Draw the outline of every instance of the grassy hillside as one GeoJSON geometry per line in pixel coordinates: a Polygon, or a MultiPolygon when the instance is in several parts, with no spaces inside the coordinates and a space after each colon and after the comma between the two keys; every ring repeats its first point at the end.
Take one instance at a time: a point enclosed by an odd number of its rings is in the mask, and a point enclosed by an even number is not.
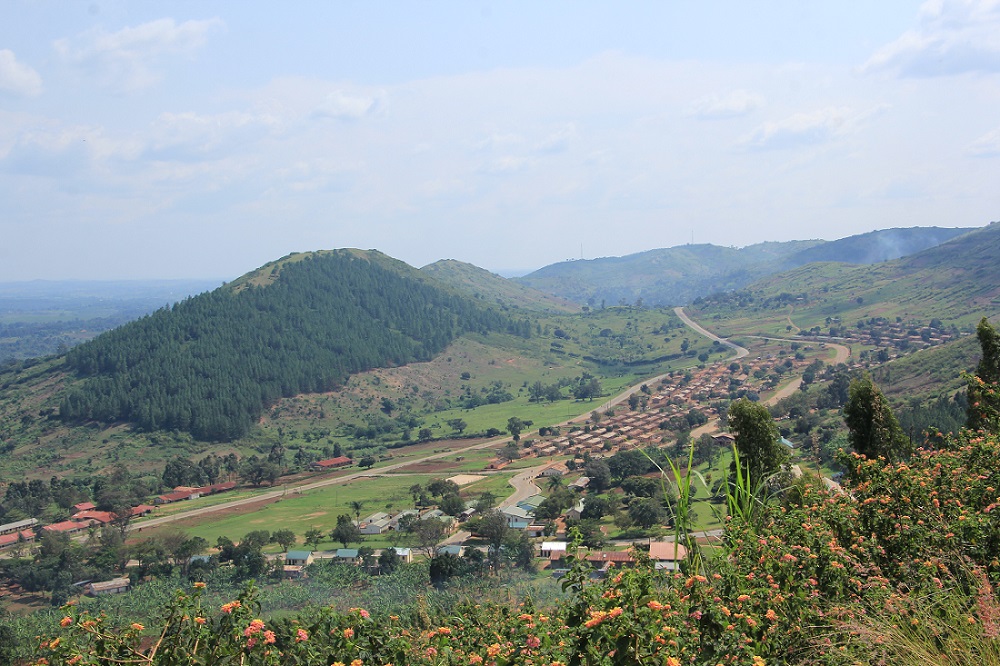
{"type": "Polygon", "coordinates": [[[875,319],[925,326],[933,319],[970,333],[980,318],[1000,312],[1000,275],[995,268],[1000,258],[1000,224],[995,223],[912,256],[875,265],[865,266],[832,263],[810,264],[759,281],[744,290],[698,299],[694,305],[701,316],[710,318],[724,334],[759,332],[784,333],[788,330],[808,330],[819,327],[821,333],[828,334],[831,326],[839,330],[875,319]]]}

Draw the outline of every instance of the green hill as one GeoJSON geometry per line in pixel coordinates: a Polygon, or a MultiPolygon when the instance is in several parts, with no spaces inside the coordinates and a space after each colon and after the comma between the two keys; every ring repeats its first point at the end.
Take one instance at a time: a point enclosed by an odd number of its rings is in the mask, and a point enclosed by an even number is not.
{"type": "Polygon", "coordinates": [[[519,322],[440,286],[405,264],[373,251],[342,250],[290,256],[265,266],[220,289],[188,299],[102,335],[68,352],[64,364],[85,382],[63,398],[58,412],[65,423],[128,421],[143,430],[180,430],[204,440],[230,440],[244,434],[267,407],[283,396],[332,390],[355,372],[431,359],[463,332],[502,331],[528,335],[531,329],[526,320],[519,322]]]}
{"type": "Polygon", "coordinates": [[[981,316],[1000,312],[1000,273],[996,270],[1000,257],[1000,223],[994,223],[912,256],[868,266],[833,263],[811,264],[765,278],[740,291],[719,294],[696,300],[694,305],[706,315],[717,319],[728,332],[751,332],[776,322],[783,331],[787,323],[799,329],[838,329],[871,319],[926,323],[933,319],[971,331],[981,316]]]}
{"type": "Polygon", "coordinates": [[[640,300],[647,306],[670,306],[687,304],[696,298],[717,292],[737,290],[769,275],[817,261],[835,261],[856,264],[870,264],[898,258],[937,245],[969,229],[911,228],[878,231],[834,241],[817,240],[761,243],[737,249],[712,245],[689,245],[653,250],[626,256],[564,262],[548,266],[516,280],[524,285],[580,303],[592,306],[633,303],[640,300]]]}
{"type": "Polygon", "coordinates": [[[580,310],[579,305],[510,280],[468,263],[452,260],[441,260],[421,268],[420,272],[430,276],[456,290],[485,303],[533,311],[576,312],[580,310]]]}

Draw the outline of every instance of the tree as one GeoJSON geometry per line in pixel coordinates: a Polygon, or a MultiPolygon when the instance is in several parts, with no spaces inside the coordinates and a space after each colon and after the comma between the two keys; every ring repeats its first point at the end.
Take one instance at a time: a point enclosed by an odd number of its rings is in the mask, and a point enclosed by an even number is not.
{"type": "Polygon", "coordinates": [[[901,428],[882,392],[867,375],[862,378],[852,381],[849,388],[849,397],[844,409],[844,418],[849,431],[849,442],[856,452],[870,459],[883,457],[889,462],[898,462],[906,459],[912,454],[913,448],[912,444],[901,428]]]}
{"type": "Polygon", "coordinates": [[[311,546],[313,550],[317,549],[320,542],[323,540],[324,534],[321,530],[313,528],[306,531],[304,537],[305,544],[311,546]]]}
{"type": "Polygon", "coordinates": [[[778,430],[767,408],[744,398],[740,398],[732,403],[728,411],[729,426],[735,437],[735,446],[739,454],[741,466],[750,473],[751,483],[755,485],[781,471],[788,458],[787,448],[781,443],[778,430]]]}
{"type": "Polygon", "coordinates": [[[454,418],[446,421],[447,425],[454,431],[460,434],[467,428],[468,424],[464,419],[458,418],[454,418]]]}
{"type": "Polygon", "coordinates": [[[982,355],[974,376],[967,376],[968,389],[967,427],[971,430],[984,430],[995,432],[1000,429],[1000,396],[997,392],[997,386],[1000,382],[1000,336],[984,316],[977,327],[977,335],[981,349],[982,355]]]}
{"type": "Polygon", "coordinates": [[[283,552],[287,552],[291,546],[295,544],[297,540],[295,533],[289,529],[279,529],[272,533],[271,537],[271,541],[278,544],[282,547],[283,552]]]}
{"type": "Polygon", "coordinates": [[[519,417],[510,417],[507,422],[506,429],[508,431],[515,442],[519,441],[521,432],[525,429],[525,424],[519,417]]]}
{"type": "Polygon", "coordinates": [[[488,556],[492,564],[496,566],[499,562],[500,549],[510,529],[508,525],[506,516],[500,511],[495,509],[484,514],[479,524],[478,533],[487,543],[488,547],[488,556]]]}
{"type": "Polygon", "coordinates": [[[489,491],[483,491],[477,500],[475,507],[478,513],[484,513],[495,506],[496,502],[496,498],[494,494],[489,491]]]}
{"type": "Polygon", "coordinates": [[[331,531],[330,536],[332,540],[342,543],[344,548],[348,548],[351,543],[360,543],[363,539],[359,527],[352,522],[350,516],[346,514],[342,514],[337,517],[337,523],[335,528],[331,531]]]}
{"type": "Polygon", "coordinates": [[[399,566],[401,559],[394,548],[384,548],[379,555],[378,561],[379,573],[386,575],[392,574],[399,566]]]}
{"type": "Polygon", "coordinates": [[[359,467],[369,469],[376,463],[376,459],[372,455],[367,455],[362,457],[359,461],[359,467]]]}
{"type": "Polygon", "coordinates": [[[426,556],[430,558],[435,554],[437,544],[445,537],[445,524],[441,520],[432,517],[430,518],[416,520],[413,524],[410,531],[415,535],[419,549],[423,551],[426,556]]]}
{"type": "Polygon", "coordinates": [[[628,514],[633,523],[642,527],[648,529],[656,525],[662,524],[665,514],[662,506],[658,500],[651,498],[635,498],[630,503],[628,509],[628,514]]]}
{"type": "Polygon", "coordinates": [[[465,503],[458,494],[446,494],[440,501],[438,506],[441,511],[451,516],[458,517],[465,509],[465,503]]]}
{"type": "Polygon", "coordinates": [[[362,511],[364,506],[364,502],[359,500],[349,501],[349,505],[354,513],[356,518],[356,524],[360,525],[360,515],[362,511]]]}
{"type": "Polygon", "coordinates": [[[611,481],[611,472],[607,461],[603,459],[593,459],[586,465],[584,474],[590,479],[588,489],[598,493],[602,492],[610,487],[611,481]]]}

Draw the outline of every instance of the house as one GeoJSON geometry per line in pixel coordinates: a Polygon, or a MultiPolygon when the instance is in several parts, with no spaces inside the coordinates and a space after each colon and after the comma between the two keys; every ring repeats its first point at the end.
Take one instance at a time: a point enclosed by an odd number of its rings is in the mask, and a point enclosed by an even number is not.
{"type": "Polygon", "coordinates": [[[582,476],[568,486],[571,490],[581,491],[586,489],[590,481],[589,477],[582,476]]]}
{"type": "Polygon", "coordinates": [[[527,511],[532,512],[545,501],[545,497],[539,494],[536,494],[518,502],[517,506],[527,511]]]}
{"type": "Polygon", "coordinates": [[[335,553],[335,560],[346,563],[357,563],[359,557],[359,553],[358,549],[348,548],[338,548],[335,553]]]}
{"type": "Polygon", "coordinates": [[[108,581],[88,583],[86,593],[92,596],[107,594],[120,594],[128,591],[130,587],[130,580],[127,578],[116,578],[108,581]]]}
{"type": "Polygon", "coordinates": [[[635,560],[633,556],[627,551],[592,551],[584,558],[594,566],[596,570],[592,577],[601,578],[605,577],[609,569],[616,566],[625,566],[634,564],[635,560]]]}
{"type": "Polygon", "coordinates": [[[197,499],[202,495],[198,489],[190,488],[177,488],[173,492],[158,496],[154,501],[154,504],[166,504],[181,501],[197,499]]]}
{"type": "Polygon", "coordinates": [[[515,529],[526,529],[531,523],[533,519],[532,513],[518,506],[502,508],[501,512],[507,520],[508,527],[515,529]]]}
{"type": "Polygon", "coordinates": [[[136,506],[131,509],[131,517],[141,517],[150,514],[156,507],[149,505],[145,504],[141,504],[136,506]]]}
{"type": "Polygon", "coordinates": [[[329,459],[314,462],[310,466],[314,471],[334,469],[351,466],[354,462],[351,458],[344,456],[340,456],[329,459]]]}
{"type": "Polygon", "coordinates": [[[15,534],[24,530],[35,527],[39,521],[34,518],[26,519],[1,525],[0,526],[0,535],[15,534]]]}
{"type": "Polygon", "coordinates": [[[451,544],[438,547],[437,552],[438,555],[452,555],[458,557],[462,555],[464,549],[462,545],[456,544],[451,544]]]}
{"type": "Polygon", "coordinates": [[[551,558],[553,554],[557,554],[561,557],[565,556],[567,549],[567,542],[561,541],[543,541],[540,547],[540,557],[545,558],[551,558]]]}
{"type": "Polygon", "coordinates": [[[298,566],[307,566],[314,561],[313,554],[311,551],[299,550],[289,550],[285,555],[285,565],[298,566]]]}
{"type": "Polygon", "coordinates": [[[547,466],[539,473],[539,476],[547,478],[555,476],[560,477],[564,475],[568,472],[568,469],[564,463],[558,462],[560,463],[554,463],[547,466]]]}
{"type": "Polygon", "coordinates": [[[411,548],[402,548],[396,547],[391,549],[395,551],[401,562],[409,564],[413,562],[413,556],[411,548]]]}
{"type": "Polygon", "coordinates": [[[572,520],[576,521],[581,519],[585,504],[586,498],[580,498],[575,505],[566,511],[565,516],[567,520],[572,520]]]}
{"type": "Polygon", "coordinates": [[[71,520],[78,521],[95,521],[103,525],[111,523],[115,520],[116,515],[110,512],[93,510],[85,510],[74,513],[71,520]]]}
{"type": "Polygon", "coordinates": [[[374,521],[364,522],[361,524],[359,529],[362,534],[367,535],[378,535],[388,531],[390,528],[390,518],[386,515],[385,517],[374,521]]]}
{"type": "Polygon", "coordinates": [[[25,530],[15,533],[11,533],[0,535],[0,550],[4,550],[13,547],[19,543],[28,543],[35,540],[35,534],[33,530],[25,530]]]}
{"type": "Polygon", "coordinates": [[[408,509],[400,512],[394,516],[389,520],[388,526],[390,530],[398,530],[400,521],[407,516],[412,516],[419,517],[419,512],[412,509],[408,509]]]}
{"type": "Polygon", "coordinates": [[[77,511],[81,511],[92,510],[96,509],[96,505],[92,502],[87,501],[85,502],[80,502],[72,507],[77,511]]]}
{"type": "Polygon", "coordinates": [[[654,564],[657,569],[678,570],[680,564],[687,556],[686,548],[681,544],[677,544],[667,541],[650,542],[649,555],[654,564]]]}
{"type": "Polygon", "coordinates": [[[63,521],[44,526],[40,529],[44,531],[71,534],[77,533],[85,530],[89,527],[89,523],[70,521],[63,521]]]}
{"type": "Polygon", "coordinates": [[[713,442],[718,445],[726,446],[727,448],[731,448],[735,442],[735,438],[732,434],[728,433],[720,433],[712,436],[713,442]]]}

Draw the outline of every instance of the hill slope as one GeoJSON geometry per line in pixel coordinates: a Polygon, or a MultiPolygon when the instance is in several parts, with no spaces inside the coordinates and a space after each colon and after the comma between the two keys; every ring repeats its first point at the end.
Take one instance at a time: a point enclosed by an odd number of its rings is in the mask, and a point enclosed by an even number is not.
{"type": "Polygon", "coordinates": [[[485,303],[534,311],[578,312],[580,309],[578,305],[513,281],[471,264],[450,259],[435,262],[421,268],[420,272],[427,275],[456,290],[485,303]]]}
{"type": "Polygon", "coordinates": [[[527,335],[531,329],[525,320],[517,324],[507,317],[448,290],[403,263],[373,251],[342,250],[293,255],[267,265],[222,288],[189,299],[103,335],[68,352],[65,365],[86,381],[62,400],[59,412],[65,422],[92,420],[103,422],[127,421],[145,430],[184,430],[201,439],[226,441],[243,435],[269,404],[284,396],[329,390],[343,383],[349,375],[372,368],[399,365],[432,358],[463,332],[502,330],[527,335]]]}
{"type": "Polygon", "coordinates": [[[910,328],[911,322],[926,325],[932,318],[971,331],[981,316],[990,316],[1000,312],[1000,273],[995,269],[1000,262],[1000,223],[993,223],[911,256],[869,266],[828,263],[810,264],[763,279],[739,292],[719,294],[694,301],[702,316],[714,318],[723,334],[768,330],[775,332],[792,326],[803,329],[841,329],[876,319],[901,322],[910,328]]]}
{"type": "Polygon", "coordinates": [[[717,292],[740,289],[768,275],[816,261],[837,261],[855,264],[865,264],[886,261],[936,245],[968,231],[967,229],[912,228],[877,231],[834,241],[817,240],[761,243],[738,249],[711,245],[690,245],[654,250],[626,256],[553,264],[516,280],[524,285],[577,302],[591,305],[632,303],[639,299],[648,306],[669,306],[686,304],[698,297],[717,292]]]}

